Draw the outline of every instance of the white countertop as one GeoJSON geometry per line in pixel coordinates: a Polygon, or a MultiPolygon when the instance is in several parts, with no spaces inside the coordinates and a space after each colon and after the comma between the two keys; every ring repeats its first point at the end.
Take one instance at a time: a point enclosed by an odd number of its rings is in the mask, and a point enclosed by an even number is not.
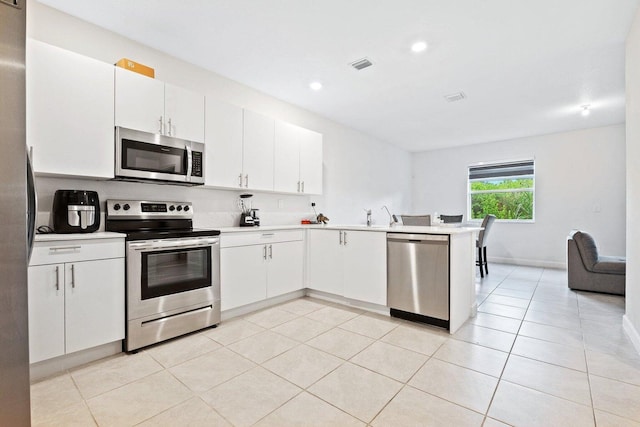
{"type": "Polygon", "coordinates": [[[51,234],[36,234],[34,238],[34,242],[47,242],[51,241],[74,240],[108,239],[109,238],[125,238],[127,234],[112,232],[95,232],[91,233],[80,233],[58,234],[53,233],[51,234]]]}
{"type": "Polygon", "coordinates": [[[282,225],[250,227],[223,227],[218,229],[223,233],[250,232],[255,232],[279,230],[304,229],[318,229],[341,230],[366,231],[400,233],[453,234],[461,234],[479,232],[483,227],[475,227],[467,226],[463,227],[443,226],[415,226],[393,225],[395,226],[381,225],[368,226],[364,225],[324,225],[312,224],[310,225],[282,225]]]}

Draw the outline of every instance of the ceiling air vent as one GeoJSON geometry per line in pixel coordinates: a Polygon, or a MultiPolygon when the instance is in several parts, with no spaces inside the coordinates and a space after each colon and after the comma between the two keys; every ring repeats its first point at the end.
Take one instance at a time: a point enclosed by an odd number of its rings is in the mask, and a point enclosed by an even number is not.
{"type": "Polygon", "coordinates": [[[449,102],[455,102],[460,101],[466,98],[466,95],[462,92],[456,92],[458,93],[454,93],[446,95],[443,97],[449,102]]]}
{"type": "Polygon", "coordinates": [[[362,58],[362,59],[352,62],[350,65],[357,70],[361,70],[371,66],[374,64],[367,58],[362,58]]]}

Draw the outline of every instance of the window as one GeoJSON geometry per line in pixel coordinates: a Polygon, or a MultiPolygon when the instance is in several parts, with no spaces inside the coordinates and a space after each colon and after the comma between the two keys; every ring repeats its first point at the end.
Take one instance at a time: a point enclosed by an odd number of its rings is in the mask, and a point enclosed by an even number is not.
{"type": "Polygon", "coordinates": [[[469,213],[468,217],[472,220],[481,220],[488,214],[494,214],[498,220],[524,221],[529,222],[534,221],[534,191],[535,177],[533,160],[487,164],[481,164],[469,166],[468,184],[468,199],[469,213]]]}

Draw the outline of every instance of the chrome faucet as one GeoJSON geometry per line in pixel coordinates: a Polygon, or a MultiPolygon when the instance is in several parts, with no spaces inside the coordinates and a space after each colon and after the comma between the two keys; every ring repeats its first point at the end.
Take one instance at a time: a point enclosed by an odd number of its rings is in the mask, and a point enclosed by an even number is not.
{"type": "Polygon", "coordinates": [[[364,209],[366,213],[367,217],[366,218],[366,224],[367,226],[371,226],[372,224],[372,214],[371,209],[364,209]]]}
{"type": "Polygon", "coordinates": [[[382,205],[384,206],[380,209],[385,209],[387,212],[389,216],[389,225],[390,227],[397,223],[398,223],[397,217],[393,214],[392,215],[386,205],[382,205]]]}

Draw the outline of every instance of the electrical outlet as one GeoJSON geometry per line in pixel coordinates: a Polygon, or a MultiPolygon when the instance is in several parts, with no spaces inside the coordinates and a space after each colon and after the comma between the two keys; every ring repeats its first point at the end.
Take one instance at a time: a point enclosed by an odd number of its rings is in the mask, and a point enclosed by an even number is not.
{"type": "Polygon", "coordinates": [[[316,206],[316,203],[315,202],[311,202],[311,206],[314,207],[316,206]]]}
{"type": "Polygon", "coordinates": [[[284,208],[284,200],[282,199],[278,199],[278,208],[280,209],[284,208]]]}

